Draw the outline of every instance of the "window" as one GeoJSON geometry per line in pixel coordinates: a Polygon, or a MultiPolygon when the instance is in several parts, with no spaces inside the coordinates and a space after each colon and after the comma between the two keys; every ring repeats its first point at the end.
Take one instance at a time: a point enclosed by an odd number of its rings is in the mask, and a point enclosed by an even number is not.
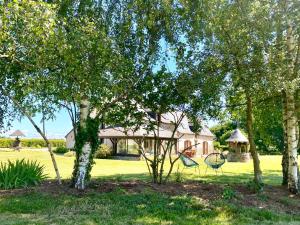
{"type": "Polygon", "coordinates": [[[121,155],[131,154],[132,155],[138,155],[139,153],[139,147],[137,143],[134,140],[130,139],[120,139],[117,144],[117,153],[121,155]]]}
{"type": "Polygon", "coordinates": [[[204,141],[206,142],[203,142],[203,155],[208,155],[208,142],[204,141]]]}
{"type": "Polygon", "coordinates": [[[192,146],[192,145],[190,140],[186,140],[184,143],[184,151],[186,149],[190,150],[192,146]]]}

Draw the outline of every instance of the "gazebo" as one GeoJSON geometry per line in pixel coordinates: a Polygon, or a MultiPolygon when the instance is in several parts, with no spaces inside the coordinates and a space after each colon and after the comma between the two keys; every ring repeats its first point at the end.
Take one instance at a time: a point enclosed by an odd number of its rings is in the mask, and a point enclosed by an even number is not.
{"type": "Polygon", "coordinates": [[[19,130],[14,131],[11,135],[10,133],[10,136],[15,137],[22,137],[23,136],[24,137],[25,136],[24,133],[19,130]]]}
{"type": "Polygon", "coordinates": [[[19,138],[20,137],[24,137],[25,135],[19,130],[14,131],[12,134],[9,135],[12,137],[16,137],[16,138],[12,146],[14,149],[19,150],[21,149],[21,142],[19,138]]]}
{"type": "Polygon", "coordinates": [[[236,129],[226,141],[229,145],[230,152],[227,156],[227,161],[232,162],[248,162],[250,159],[250,154],[248,151],[248,147],[249,141],[242,132],[238,129],[236,129]]]}

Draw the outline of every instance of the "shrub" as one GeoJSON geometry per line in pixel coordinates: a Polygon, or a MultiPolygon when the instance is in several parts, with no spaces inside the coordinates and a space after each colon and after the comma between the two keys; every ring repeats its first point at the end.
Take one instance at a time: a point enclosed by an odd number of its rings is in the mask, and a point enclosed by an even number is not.
{"type": "Polygon", "coordinates": [[[222,196],[222,198],[226,200],[230,200],[234,198],[235,196],[236,198],[236,193],[231,187],[227,187],[225,188],[224,188],[222,196]]]}
{"type": "Polygon", "coordinates": [[[111,157],[112,155],[112,151],[111,147],[105,144],[101,144],[97,150],[94,155],[95,158],[102,159],[106,159],[111,157]]]}
{"type": "Polygon", "coordinates": [[[33,186],[40,184],[43,180],[47,178],[47,177],[44,173],[44,166],[42,166],[38,163],[35,161],[28,161],[30,160],[25,161],[25,159],[21,159],[23,160],[17,160],[14,162],[9,161],[6,163],[1,163],[0,166],[0,188],[3,189],[12,189],[24,187],[33,186]]]}
{"type": "Polygon", "coordinates": [[[263,182],[262,184],[258,184],[256,183],[252,180],[248,181],[246,184],[247,188],[248,188],[255,193],[261,193],[259,192],[263,191],[264,186],[263,182]]]}
{"type": "Polygon", "coordinates": [[[64,154],[70,151],[69,150],[69,149],[65,147],[57,147],[54,151],[55,153],[60,154],[64,154]]]}
{"type": "Polygon", "coordinates": [[[180,183],[184,182],[184,177],[182,172],[181,174],[181,172],[177,170],[174,174],[174,178],[175,182],[180,183]]]}
{"type": "Polygon", "coordinates": [[[221,146],[220,142],[216,141],[214,141],[213,144],[215,149],[219,150],[221,147],[219,146],[221,146]]]}
{"type": "Polygon", "coordinates": [[[73,157],[77,154],[73,151],[69,151],[65,153],[64,156],[67,157],[73,157]]]}
{"type": "MultiPolygon", "coordinates": [[[[36,139],[21,139],[21,146],[23,147],[36,148],[47,147],[45,142],[43,139],[39,139],[35,138],[36,139]]],[[[4,138],[0,138],[0,148],[10,148],[15,140],[16,139],[4,138]]],[[[51,143],[52,147],[64,147],[65,145],[65,140],[59,139],[50,139],[49,142],[51,143]]]]}

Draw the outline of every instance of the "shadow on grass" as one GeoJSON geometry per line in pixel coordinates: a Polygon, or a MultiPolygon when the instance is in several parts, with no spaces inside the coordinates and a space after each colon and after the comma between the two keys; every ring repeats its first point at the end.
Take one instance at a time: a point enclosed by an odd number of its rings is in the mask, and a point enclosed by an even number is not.
{"type": "Polygon", "coordinates": [[[116,181],[125,181],[129,180],[131,181],[136,180],[148,182],[151,181],[151,176],[147,173],[140,173],[138,174],[118,174],[114,175],[96,176],[92,177],[92,180],[101,181],[111,180],[116,181]]]}
{"type": "MultiPolygon", "coordinates": [[[[189,180],[202,181],[211,183],[224,184],[243,184],[253,179],[253,173],[238,173],[240,174],[228,172],[222,174],[220,171],[217,175],[213,172],[210,172],[206,174],[201,174],[199,175],[195,173],[183,173],[182,175],[185,180],[189,180]]],[[[134,180],[147,181],[147,182],[151,181],[151,176],[147,173],[142,173],[138,174],[119,174],[115,175],[103,176],[93,177],[93,180],[112,180],[119,181],[134,180]]],[[[265,184],[272,185],[280,185],[282,180],[281,171],[264,171],[263,175],[263,179],[265,184]]],[[[170,180],[175,180],[175,174],[173,173],[170,178],[170,180]]]]}
{"type": "Polygon", "coordinates": [[[162,194],[147,190],[141,193],[128,193],[123,189],[119,189],[109,193],[92,193],[78,196],[67,194],[51,194],[39,192],[32,193],[20,196],[10,196],[2,197],[0,203],[0,224],[4,225],[7,224],[180,224],[224,224],[222,223],[238,224],[242,223],[251,224],[257,221],[290,221],[296,219],[291,216],[285,215],[277,215],[268,211],[234,206],[222,201],[209,203],[187,196],[175,196],[171,197],[162,194]]]}
{"type": "MultiPolygon", "coordinates": [[[[251,173],[239,173],[239,174],[227,172],[226,173],[210,174],[199,176],[192,174],[186,174],[186,178],[188,179],[195,180],[202,180],[207,182],[216,183],[235,184],[248,182],[249,180],[253,180],[253,174],[251,173]]],[[[265,172],[263,175],[263,180],[265,184],[272,185],[280,185],[282,180],[282,178],[281,174],[273,171],[274,172],[265,172]]]]}

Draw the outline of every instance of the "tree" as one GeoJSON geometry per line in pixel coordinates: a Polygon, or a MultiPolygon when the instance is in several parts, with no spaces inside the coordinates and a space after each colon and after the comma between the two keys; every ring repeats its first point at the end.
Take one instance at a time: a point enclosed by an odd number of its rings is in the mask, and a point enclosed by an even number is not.
{"type": "Polygon", "coordinates": [[[54,110],[49,104],[42,109],[40,99],[38,95],[34,90],[40,88],[39,83],[35,80],[40,72],[39,65],[45,52],[41,45],[46,45],[53,31],[53,21],[55,17],[55,10],[49,5],[44,3],[32,1],[23,1],[21,2],[5,2],[0,4],[1,18],[0,22],[1,26],[0,33],[0,70],[1,76],[0,80],[1,84],[0,91],[2,97],[14,105],[12,106],[19,111],[21,115],[27,117],[37,131],[43,138],[47,144],[48,149],[51,157],[56,174],[59,183],[61,183],[60,176],[53,152],[52,153],[51,145],[46,136],[37,125],[32,118],[34,114],[42,111],[46,111],[48,116],[53,116],[54,110]]]}
{"type": "Polygon", "coordinates": [[[299,72],[300,54],[299,30],[296,25],[299,18],[299,5],[297,1],[290,0],[292,1],[275,1],[270,8],[272,12],[273,16],[271,25],[274,36],[271,40],[271,46],[268,51],[268,57],[267,59],[272,73],[268,78],[275,89],[278,92],[282,93],[283,103],[283,120],[285,143],[285,149],[282,162],[284,175],[283,183],[286,184],[286,177],[288,178],[287,181],[290,192],[295,193],[299,192],[299,172],[297,160],[297,152],[299,136],[297,118],[297,93],[299,85],[299,72]]]}
{"type": "Polygon", "coordinates": [[[258,93],[264,93],[265,89],[258,84],[263,83],[262,77],[266,70],[263,53],[267,42],[269,33],[267,27],[269,15],[265,4],[258,1],[245,2],[235,1],[226,2],[220,1],[211,1],[207,2],[203,1],[200,7],[190,7],[192,13],[197,15],[197,18],[201,18],[196,22],[205,26],[199,35],[196,31],[192,34],[190,40],[194,41],[199,37],[198,42],[198,46],[204,45],[212,57],[219,62],[218,68],[226,74],[220,82],[223,88],[222,91],[223,95],[226,99],[227,105],[235,105],[241,102],[235,102],[241,99],[243,103],[246,103],[247,127],[248,136],[250,144],[250,151],[253,159],[254,167],[254,181],[260,187],[262,183],[262,173],[254,139],[254,127],[253,108],[254,100],[259,99],[258,93]],[[259,25],[255,22],[259,18],[259,25]]]}
{"type": "Polygon", "coordinates": [[[118,63],[118,59],[113,51],[112,44],[107,34],[103,19],[95,14],[90,13],[85,16],[61,17],[56,30],[52,51],[56,52],[54,59],[50,59],[47,66],[50,72],[47,78],[50,82],[55,84],[53,90],[56,100],[66,107],[70,103],[76,103],[74,109],[79,108],[79,119],[77,124],[76,115],[73,114],[73,119],[74,129],[76,132],[75,143],[76,157],[73,173],[73,184],[76,189],[85,189],[87,181],[90,179],[90,173],[93,163],[93,156],[99,144],[98,133],[101,118],[107,106],[121,97],[126,96],[122,89],[117,85],[127,80],[120,80],[116,75],[111,68],[113,63],[118,63]]]}

